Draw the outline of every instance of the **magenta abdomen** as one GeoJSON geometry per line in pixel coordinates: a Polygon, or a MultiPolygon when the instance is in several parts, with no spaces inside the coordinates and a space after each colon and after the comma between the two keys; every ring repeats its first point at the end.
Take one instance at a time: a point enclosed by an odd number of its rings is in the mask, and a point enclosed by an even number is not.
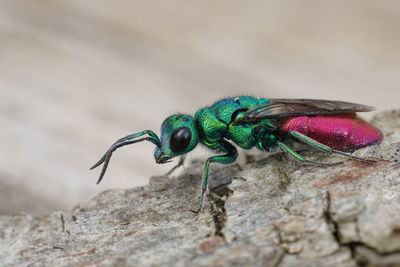
{"type": "Polygon", "coordinates": [[[288,118],[280,127],[281,130],[285,132],[290,131],[297,131],[313,139],[334,149],[344,151],[354,151],[360,148],[367,146],[378,144],[382,141],[383,135],[381,131],[372,125],[357,117],[355,113],[350,113],[348,114],[320,115],[314,116],[301,116],[288,118]]]}

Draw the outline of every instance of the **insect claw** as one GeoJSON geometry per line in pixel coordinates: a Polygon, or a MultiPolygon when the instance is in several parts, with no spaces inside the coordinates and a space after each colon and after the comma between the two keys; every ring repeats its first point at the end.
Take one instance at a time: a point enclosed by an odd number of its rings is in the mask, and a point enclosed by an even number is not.
{"type": "Polygon", "coordinates": [[[201,208],[201,207],[197,210],[190,209],[190,211],[196,214],[198,214],[200,212],[201,208]]]}
{"type": "Polygon", "coordinates": [[[174,170],[183,165],[185,158],[185,156],[181,156],[177,165],[176,165],[165,174],[167,176],[169,176],[174,170]]]}
{"type": "Polygon", "coordinates": [[[369,159],[365,159],[363,160],[367,163],[371,163],[371,164],[379,162],[377,160],[369,159]]]}
{"type": "Polygon", "coordinates": [[[202,209],[203,208],[204,196],[206,192],[206,189],[203,188],[202,190],[200,204],[199,208],[197,210],[193,210],[191,209],[190,211],[196,214],[198,214],[202,209]]]}

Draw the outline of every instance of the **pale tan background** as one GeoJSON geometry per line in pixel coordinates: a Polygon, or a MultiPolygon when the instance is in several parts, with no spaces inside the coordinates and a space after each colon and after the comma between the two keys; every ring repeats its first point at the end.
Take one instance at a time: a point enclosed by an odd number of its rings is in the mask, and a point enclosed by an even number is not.
{"type": "Polygon", "coordinates": [[[117,138],[146,129],[158,130],[163,119],[175,111],[193,113],[199,108],[225,96],[240,94],[271,97],[291,97],[338,99],[373,105],[380,109],[399,108],[400,90],[400,1],[394,1],[270,1],[198,1],[176,0],[165,1],[49,0],[2,0],[0,7],[0,214],[23,210],[38,214],[54,209],[66,209],[78,202],[86,200],[102,190],[113,187],[130,187],[145,184],[150,176],[164,173],[170,166],[155,165],[153,157],[153,145],[149,143],[137,144],[118,151],[113,158],[109,171],[101,185],[94,185],[100,170],[92,171],[87,170],[117,138]]]}

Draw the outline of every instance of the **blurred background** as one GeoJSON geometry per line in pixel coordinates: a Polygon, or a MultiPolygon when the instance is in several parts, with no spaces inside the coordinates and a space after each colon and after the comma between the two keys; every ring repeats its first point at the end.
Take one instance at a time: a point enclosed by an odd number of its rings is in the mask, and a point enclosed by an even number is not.
{"type": "Polygon", "coordinates": [[[338,99],[376,106],[378,110],[400,108],[400,1],[387,1],[383,2],[363,0],[345,1],[207,1],[168,0],[164,1],[1,0],[0,7],[0,215],[23,211],[39,215],[56,209],[67,209],[79,202],[86,201],[102,190],[117,187],[125,188],[146,184],[150,176],[165,173],[174,164],[156,165],[153,156],[154,145],[147,142],[124,148],[115,153],[105,178],[99,186],[95,184],[101,169],[89,171],[89,167],[97,161],[115,140],[128,134],[148,129],[158,132],[163,119],[175,112],[193,113],[200,108],[226,96],[247,94],[266,97],[338,99]]]}

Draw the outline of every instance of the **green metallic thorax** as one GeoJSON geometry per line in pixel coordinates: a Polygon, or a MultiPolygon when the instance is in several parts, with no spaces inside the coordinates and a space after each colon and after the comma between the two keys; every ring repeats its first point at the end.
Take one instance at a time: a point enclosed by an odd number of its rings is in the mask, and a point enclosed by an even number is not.
{"type": "Polygon", "coordinates": [[[223,139],[231,140],[243,149],[249,149],[256,146],[260,149],[267,149],[276,142],[276,137],[273,133],[274,127],[269,119],[263,120],[258,123],[241,124],[240,119],[243,113],[247,110],[261,104],[269,104],[269,99],[259,99],[248,96],[243,96],[239,97],[222,99],[211,106],[203,108],[196,112],[195,117],[199,134],[200,142],[213,149],[218,149],[218,143],[223,139]]]}

